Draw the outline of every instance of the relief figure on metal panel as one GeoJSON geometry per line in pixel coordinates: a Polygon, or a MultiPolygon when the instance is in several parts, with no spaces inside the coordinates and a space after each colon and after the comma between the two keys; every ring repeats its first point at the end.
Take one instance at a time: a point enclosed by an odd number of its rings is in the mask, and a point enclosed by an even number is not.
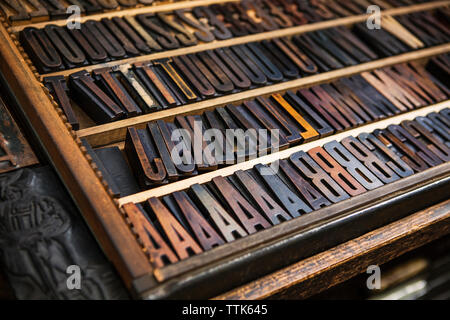
{"type": "Polygon", "coordinates": [[[0,263],[10,281],[17,298],[22,299],[118,299],[127,297],[120,281],[98,248],[91,244],[95,241],[92,237],[64,189],[48,166],[35,169],[23,169],[0,176],[0,263]],[[74,289],[67,280],[73,275],[67,272],[69,266],[79,266],[80,273],[79,286],[74,289]]]}

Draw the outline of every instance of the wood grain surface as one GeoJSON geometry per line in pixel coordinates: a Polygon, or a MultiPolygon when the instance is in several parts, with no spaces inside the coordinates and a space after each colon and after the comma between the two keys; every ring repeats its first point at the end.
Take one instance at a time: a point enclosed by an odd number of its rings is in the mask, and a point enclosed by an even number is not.
{"type": "Polygon", "coordinates": [[[313,295],[366,271],[367,266],[374,264],[380,265],[391,260],[396,257],[445,235],[450,232],[450,200],[441,203],[366,234],[278,271],[214,298],[222,300],[235,300],[239,299],[248,300],[273,298],[278,299],[302,299],[313,295]]]}

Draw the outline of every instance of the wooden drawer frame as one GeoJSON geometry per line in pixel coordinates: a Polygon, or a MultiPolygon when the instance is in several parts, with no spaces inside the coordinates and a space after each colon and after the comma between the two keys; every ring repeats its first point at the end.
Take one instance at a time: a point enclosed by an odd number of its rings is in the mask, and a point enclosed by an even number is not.
{"type": "Polygon", "coordinates": [[[415,249],[435,240],[450,234],[450,199],[429,208],[415,213],[381,228],[372,231],[333,248],[301,261],[213,298],[219,300],[293,299],[301,299],[310,297],[351,278],[367,271],[367,267],[371,265],[381,265],[405,253],[415,249]]]}
{"type": "MultiPolygon", "coordinates": [[[[183,189],[195,180],[200,183],[210,180],[213,176],[226,175],[240,169],[249,168],[255,163],[267,163],[285,156],[289,152],[306,148],[307,144],[251,161],[118,200],[113,198],[106,182],[81,143],[80,137],[86,137],[94,145],[105,145],[120,142],[123,137],[124,128],[129,125],[138,126],[155,119],[169,119],[175,115],[198,112],[229,101],[229,97],[223,99],[187,107],[181,107],[107,125],[98,126],[75,132],[67,122],[62,112],[41,82],[41,77],[33,66],[13,33],[17,29],[6,25],[5,19],[1,17],[0,32],[0,70],[44,149],[107,256],[112,261],[126,285],[135,296],[141,298],[190,297],[211,297],[245,281],[272,271],[350,239],[411,213],[413,209],[410,205],[394,212],[386,209],[402,204],[420,191],[430,196],[419,203],[415,201],[414,208],[422,208],[447,199],[450,180],[450,164],[446,163],[380,188],[282,224],[178,263],[159,269],[153,269],[140,242],[120,205],[130,201],[138,202],[148,198],[183,189]],[[338,228],[348,233],[330,241],[317,242],[306,250],[296,250],[298,245],[309,242],[317,231],[338,228]],[[234,272],[228,283],[212,288],[203,285],[214,279],[219,279],[223,272],[234,272]],[[252,266],[256,266],[270,257],[278,259],[271,266],[249,275],[252,266]],[[386,187],[396,189],[395,193],[386,192],[386,187]],[[350,222],[361,224],[357,228],[352,228],[350,222]]],[[[296,87],[307,86],[398,63],[425,58],[450,51],[450,43],[416,51],[318,75],[234,95],[232,101],[237,102],[254,96],[280,92],[296,87]]],[[[229,43],[214,43],[212,47],[217,47],[282,36],[364,21],[366,15],[338,19],[235,39],[229,43]]],[[[450,1],[436,1],[418,5],[387,10],[384,14],[395,15],[450,5],[450,1]]],[[[449,100],[442,103],[381,121],[387,123],[395,123],[450,106],[449,100]]],[[[377,127],[384,127],[378,122],[340,134],[348,135],[377,127]]],[[[199,45],[179,52],[164,53],[172,55],[211,49],[206,45],[199,45]]],[[[180,6],[193,6],[197,1],[179,2],[180,6]]],[[[326,143],[325,138],[314,142],[316,144],[326,143]]],[[[155,54],[144,59],[156,58],[155,54]]]]}

